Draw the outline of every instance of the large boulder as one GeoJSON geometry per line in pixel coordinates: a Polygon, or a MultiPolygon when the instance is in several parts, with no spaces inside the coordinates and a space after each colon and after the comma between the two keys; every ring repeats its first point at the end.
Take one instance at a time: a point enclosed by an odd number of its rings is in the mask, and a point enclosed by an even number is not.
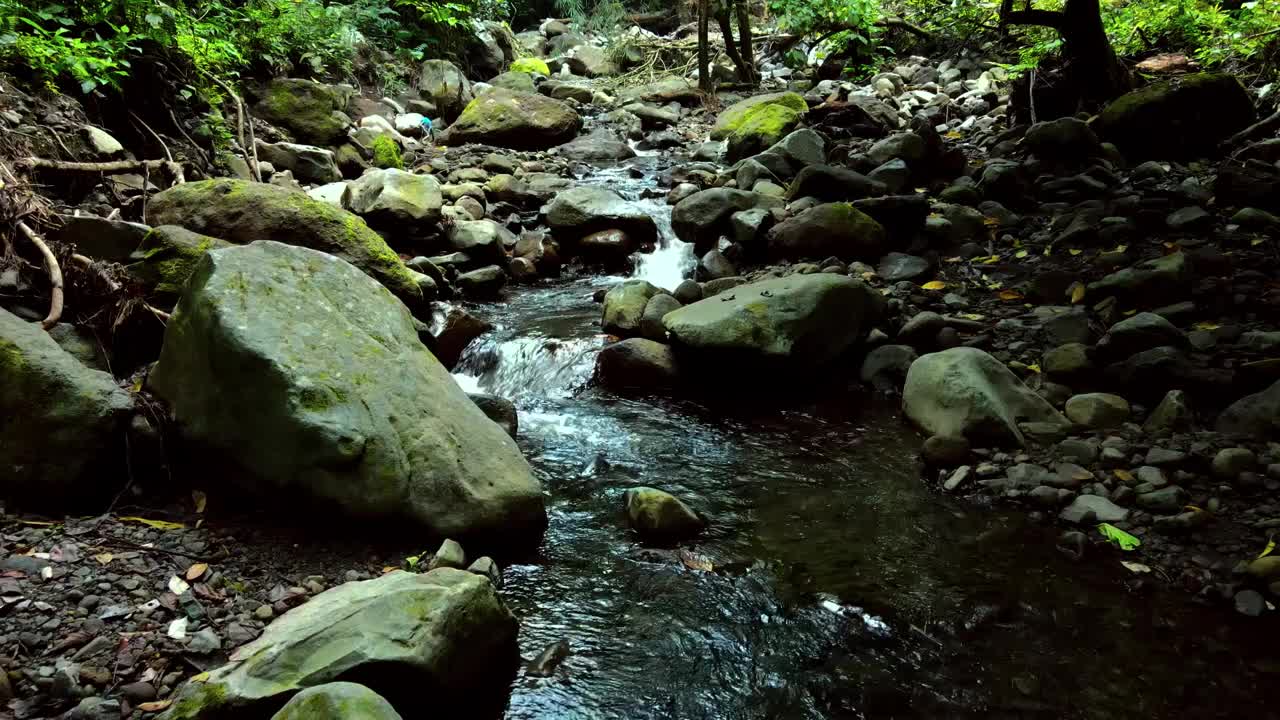
{"type": "Polygon", "coordinates": [[[768,233],[768,250],[771,257],[782,259],[826,258],[834,256],[846,260],[875,260],[882,253],[886,240],[886,231],[877,221],[847,203],[830,203],[813,207],[774,226],[768,233]]]}
{"type": "Polygon", "coordinates": [[[124,433],[133,405],[131,395],[118,387],[109,373],[88,368],[61,347],[36,323],[30,323],[0,308],[0,439],[0,495],[41,500],[73,501],[90,496],[96,499],[109,490],[111,460],[124,457],[124,433]]]}
{"type": "Polygon", "coordinates": [[[298,142],[324,146],[336,144],[344,137],[352,120],[341,111],[347,106],[351,94],[346,90],[304,79],[281,78],[273,80],[256,91],[257,101],[254,107],[254,115],[287,129],[298,142]]]}
{"type": "Polygon", "coordinates": [[[147,286],[152,294],[164,296],[176,296],[182,289],[198,262],[208,250],[232,246],[227,241],[199,234],[175,225],[162,225],[149,231],[131,258],[132,262],[126,268],[135,279],[147,286]]]}
{"type": "Polygon", "coordinates": [[[604,347],[597,357],[597,376],[603,386],[613,390],[653,391],[671,388],[679,382],[678,364],[671,346],[653,340],[637,337],[623,340],[604,347]]]}
{"type": "Polygon", "coordinates": [[[582,126],[582,120],[574,110],[563,102],[538,94],[517,92],[501,88],[492,88],[469,103],[448,131],[448,141],[453,144],[473,142],[527,150],[544,149],[565,143],[574,138],[582,126]]]}
{"type": "Polygon", "coordinates": [[[233,651],[227,664],[183,685],[163,718],[167,720],[233,720],[268,717],[302,691],[342,680],[354,680],[401,707],[419,707],[424,697],[432,697],[441,712],[477,702],[475,694],[493,690],[509,680],[518,664],[516,641],[517,622],[497,595],[491,582],[484,576],[452,568],[440,568],[421,575],[396,570],[372,580],[346,583],[326,591],[277,619],[255,640],[233,651]]]}
{"type": "Polygon", "coordinates": [[[194,445],[245,468],[247,489],[289,493],[338,508],[347,515],[411,521],[441,535],[504,534],[540,530],[545,520],[540,488],[515,444],[478,410],[419,339],[415,319],[386,290],[347,263],[316,251],[268,241],[208,252],[198,265],[168,326],[160,359],[149,377],[150,388],[167,401],[184,434],[194,445]]]}
{"type": "Polygon", "coordinates": [[[442,117],[451,122],[461,114],[468,103],[472,101],[471,83],[457,66],[447,60],[433,59],[424,61],[419,76],[418,89],[422,99],[433,103],[442,117]]]}
{"type": "Polygon", "coordinates": [[[1095,120],[1093,128],[1102,140],[1112,142],[1130,159],[1186,159],[1214,153],[1219,143],[1252,123],[1257,115],[1249,94],[1234,76],[1223,73],[1205,73],[1175,77],[1128,93],[1110,103],[1095,120]]]}
{"type": "Polygon", "coordinates": [[[822,165],[813,165],[802,169],[795,178],[788,189],[787,197],[792,200],[807,197],[813,197],[825,202],[848,201],[887,194],[887,189],[884,184],[847,168],[822,165]]]}
{"type": "Polygon", "coordinates": [[[863,283],[841,275],[820,273],[775,278],[738,286],[722,295],[708,298],[668,313],[663,321],[675,346],[703,359],[733,364],[740,362],[750,365],[771,364],[791,369],[810,368],[826,364],[865,336],[883,312],[883,297],[863,283]]]}
{"type": "Polygon", "coordinates": [[[529,72],[513,71],[502,73],[490,79],[488,82],[491,86],[519,92],[532,93],[536,91],[536,87],[533,76],[529,72]]]}
{"type": "Polygon", "coordinates": [[[448,228],[447,237],[448,244],[451,249],[464,253],[473,260],[506,263],[506,247],[515,245],[516,239],[512,233],[503,226],[492,220],[483,219],[468,221],[456,221],[448,228]]]}
{"type": "Polygon", "coordinates": [[[714,188],[696,192],[677,203],[672,211],[671,219],[672,227],[678,238],[686,242],[693,243],[700,254],[713,248],[721,234],[732,234],[731,218],[737,212],[757,207],[762,199],[754,193],[728,188],[714,188]]]}
{"type": "Polygon", "coordinates": [[[1220,415],[1214,428],[1221,433],[1237,436],[1255,437],[1261,439],[1273,439],[1280,438],[1280,380],[1262,391],[1243,397],[1226,408],[1220,415]]]}
{"type": "Polygon", "coordinates": [[[622,89],[618,95],[619,101],[623,103],[639,102],[652,103],[662,105],[674,101],[686,105],[690,105],[699,102],[702,96],[698,88],[687,80],[677,77],[668,77],[649,84],[634,86],[622,89]]]}
{"type": "Polygon", "coordinates": [[[604,332],[622,337],[627,337],[640,334],[641,324],[646,307],[651,298],[660,293],[661,289],[644,280],[632,279],[620,283],[608,291],[605,296],[602,309],[602,328],[604,332]]]}
{"type": "Polygon", "coordinates": [[[282,142],[269,144],[260,140],[255,143],[260,161],[269,163],[278,171],[289,170],[299,182],[322,184],[331,183],[342,180],[342,174],[338,166],[336,156],[332,151],[316,146],[282,142]]]}
{"type": "Polygon", "coordinates": [[[149,209],[150,220],[157,225],[170,224],[239,244],[262,240],[271,240],[315,249],[338,257],[356,266],[407,301],[416,302],[422,297],[415,276],[386,242],[357,216],[301,193],[266,184],[227,179],[187,182],[153,196],[149,209]]]}
{"type": "Polygon", "coordinates": [[[628,159],[637,156],[629,144],[606,132],[597,132],[579,137],[561,146],[558,151],[563,156],[572,160],[587,161],[608,161],[628,159]]]}
{"type": "Polygon", "coordinates": [[[637,243],[643,244],[655,241],[657,236],[657,227],[651,213],[621,197],[605,187],[581,185],[559,193],[546,209],[547,222],[558,240],[572,242],[597,231],[613,229],[625,232],[637,243]]]}
{"type": "Polygon", "coordinates": [[[403,720],[386,699],[362,685],[346,682],[334,682],[308,688],[296,694],[271,720],[403,720]]]}
{"type": "Polygon", "coordinates": [[[627,490],[624,496],[629,525],[645,539],[665,542],[678,540],[698,533],[706,526],[706,521],[681,500],[664,491],[649,487],[635,487],[627,490]]]}
{"type": "Polygon", "coordinates": [[[732,161],[761,152],[778,142],[798,125],[808,108],[802,96],[793,92],[782,92],[754,96],[738,102],[721,112],[711,132],[711,139],[728,141],[728,159],[732,161]]]}
{"type": "Polygon", "coordinates": [[[573,49],[571,54],[564,59],[574,74],[587,77],[603,77],[618,74],[618,68],[611,58],[607,50],[591,45],[583,44],[573,49]]]}
{"type": "Polygon", "coordinates": [[[420,232],[440,221],[444,199],[439,182],[432,176],[412,173],[395,169],[382,169],[369,172],[347,185],[342,197],[342,206],[360,216],[372,227],[392,231],[420,232]]]}
{"type": "Polygon", "coordinates": [[[1067,427],[1070,423],[1045,400],[1025,386],[1004,364],[982,350],[965,346],[922,356],[913,363],[908,371],[903,394],[903,409],[907,416],[925,431],[934,435],[963,436],[976,443],[986,442],[1023,445],[1024,437],[1019,422],[1044,422],[1067,427]]]}

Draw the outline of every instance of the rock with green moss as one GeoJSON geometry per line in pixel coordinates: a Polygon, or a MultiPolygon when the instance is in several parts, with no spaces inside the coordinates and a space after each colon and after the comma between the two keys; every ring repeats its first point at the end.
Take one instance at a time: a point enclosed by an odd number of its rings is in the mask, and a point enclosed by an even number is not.
{"type": "Polygon", "coordinates": [[[635,487],[627,490],[624,495],[629,524],[639,534],[646,539],[662,541],[673,541],[695,535],[705,527],[705,520],[678,498],[664,491],[649,487],[635,487]]]}
{"type": "Polygon", "coordinates": [[[651,214],[642,207],[626,200],[608,188],[585,185],[581,185],[559,193],[547,207],[546,214],[548,224],[558,240],[564,243],[575,242],[592,233],[604,230],[620,230],[628,234],[635,243],[642,244],[654,242],[657,237],[657,226],[651,214]]]}
{"type": "Polygon", "coordinates": [[[496,76],[488,82],[491,86],[519,92],[532,93],[536,91],[535,83],[532,75],[528,72],[514,71],[510,71],[496,76]]]}
{"type": "Polygon", "coordinates": [[[440,185],[433,176],[412,173],[396,169],[384,169],[365,173],[361,178],[348,184],[342,199],[343,206],[364,219],[372,227],[388,231],[421,232],[439,223],[444,200],[440,185]]]}
{"type": "Polygon", "coordinates": [[[0,496],[67,501],[99,497],[114,488],[110,460],[125,457],[124,433],[133,405],[130,394],[120,389],[108,373],[88,368],[57,344],[37,323],[28,322],[0,308],[0,439],[0,496]]]}
{"type": "Polygon", "coordinates": [[[1222,73],[1205,73],[1174,77],[1125,94],[1108,105],[1093,123],[1093,128],[1102,140],[1112,142],[1131,160],[1153,159],[1166,160],[1192,158],[1215,152],[1219,143],[1251,124],[1256,119],[1256,112],[1249,94],[1234,76],[1222,73]]]}
{"type": "Polygon", "coordinates": [[[802,96],[793,92],[784,92],[753,96],[734,104],[722,111],[712,129],[711,140],[726,140],[728,144],[728,158],[731,162],[765,151],[795,129],[807,111],[807,105],[802,96]]]}
{"type": "Polygon", "coordinates": [[[421,98],[434,104],[441,117],[451,122],[458,116],[473,98],[470,82],[457,66],[447,60],[433,59],[424,62],[420,73],[418,87],[421,98]]]}
{"type": "Polygon", "coordinates": [[[578,114],[565,103],[539,94],[517,92],[501,88],[494,88],[483,93],[469,104],[447,132],[449,144],[479,143],[519,149],[544,149],[565,143],[574,138],[582,126],[582,121],[578,114]]]}
{"type": "MultiPolygon", "coordinates": [[[[443,568],[422,574],[394,571],[372,580],[345,583],[320,594],[271,623],[258,639],[235,650],[225,665],[180,688],[163,720],[257,720],[279,710],[278,718],[324,719],[326,711],[358,699],[349,712],[334,716],[346,720],[395,717],[384,713],[387,699],[403,707],[420,706],[424,698],[458,699],[458,705],[471,693],[491,692],[510,680],[519,661],[516,644],[517,623],[486,578],[462,570],[443,568]],[[360,678],[366,692],[345,688],[335,693],[331,684],[346,678],[360,678]],[[374,708],[383,708],[383,714],[362,715],[374,708]],[[316,713],[299,713],[313,707],[316,713]]],[[[486,419],[496,432],[503,432],[486,419]]]]}
{"type": "Polygon", "coordinates": [[[833,256],[848,261],[854,260],[873,261],[880,257],[886,244],[887,232],[879,222],[847,203],[829,203],[813,207],[787,219],[773,227],[768,234],[768,251],[771,258],[793,260],[810,259],[819,260],[833,256]]]}
{"type": "Polygon", "coordinates": [[[641,322],[646,307],[652,297],[660,293],[661,289],[644,280],[632,279],[616,285],[606,293],[602,307],[602,327],[605,333],[622,337],[638,336],[641,330],[641,322]]]}
{"type": "Polygon", "coordinates": [[[346,682],[334,682],[305,689],[293,697],[271,720],[403,720],[386,699],[362,685],[346,682]]]}
{"type": "Polygon", "coordinates": [[[709,364],[721,361],[752,367],[769,364],[788,369],[805,369],[826,364],[864,337],[882,315],[884,302],[879,293],[857,280],[830,272],[775,278],[738,286],[720,295],[702,300],[673,311],[664,316],[663,323],[676,347],[709,364]]]}
{"type": "Polygon", "coordinates": [[[392,138],[386,135],[378,135],[371,141],[372,165],[377,168],[403,170],[405,165],[399,144],[392,138]]]}
{"type": "Polygon", "coordinates": [[[420,302],[421,292],[414,277],[398,255],[387,246],[386,242],[356,215],[301,193],[266,184],[226,179],[184,183],[157,194],[149,207],[150,220],[158,225],[171,224],[238,244],[269,240],[312,248],[338,257],[356,266],[386,286],[411,305],[420,302]]]}
{"type": "Polygon", "coordinates": [[[526,57],[515,60],[510,66],[509,72],[536,73],[545,76],[550,76],[551,72],[544,59],[532,57],[526,57]]]}
{"type": "Polygon", "coordinates": [[[278,171],[288,170],[301,182],[325,184],[343,179],[335,154],[330,150],[310,145],[291,143],[266,143],[257,140],[256,149],[260,160],[269,163],[278,171]]]}
{"type": "Polygon", "coordinates": [[[182,227],[173,225],[162,225],[151,230],[131,257],[133,261],[126,268],[133,277],[149,287],[153,293],[163,296],[175,296],[179,294],[199,261],[207,251],[233,245],[227,241],[193,232],[182,227]]]}
{"type": "Polygon", "coordinates": [[[419,339],[417,324],[407,309],[384,288],[346,262],[322,252],[268,241],[207,252],[188,282],[167,329],[161,356],[149,379],[150,387],[167,401],[184,434],[193,444],[243,467],[246,488],[283,496],[296,495],[349,516],[407,521],[446,536],[482,535],[508,537],[539,532],[546,521],[540,488],[515,443],[478,410],[419,339]]]}
{"type": "Polygon", "coordinates": [[[342,112],[351,97],[349,90],[304,79],[281,78],[272,81],[256,91],[257,101],[254,107],[254,114],[272,123],[287,128],[298,142],[324,146],[336,144],[343,138],[352,120],[342,112]]]}

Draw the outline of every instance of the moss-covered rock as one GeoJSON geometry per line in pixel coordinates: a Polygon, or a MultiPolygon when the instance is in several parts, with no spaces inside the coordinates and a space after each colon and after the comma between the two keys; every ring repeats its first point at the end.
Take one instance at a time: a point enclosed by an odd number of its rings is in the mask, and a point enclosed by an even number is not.
{"type": "Polygon", "coordinates": [[[112,458],[124,458],[124,431],[132,406],[132,396],[118,387],[109,374],[88,368],[61,347],[42,328],[0,308],[0,439],[0,495],[67,502],[100,496],[114,487],[110,474],[112,458]]]}
{"type": "Polygon", "coordinates": [[[721,112],[711,133],[712,140],[728,140],[728,158],[731,162],[766,150],[796,128],[808,108],[802,96],[793,92],[783,92],[755,96],[738,102],[721,112]]]}
{"type": "Polygon", "coordinates": [[[645,280],[631,279],[618,284],[606,293],[602,307],[602,328],[607,333],[623,337],[640,335],[640,324],[646,307],[651,297],[663,291],[645,280]]]}
{"type": "Polygon", "coordinates": [[[834,256],[846,261],[855,260],[873,261],[881,256],[888,234],[881,224],[848,203],[842,202],[818,205],[787,219],[773,227],[768,234],[768,251],[771,258],[793,260],[810,259],[817,260],[834,256]]]}
{"type": "Polygon", "coordinates": [[[343,89],[304,79],[281,78],[273,80],[256,91],[257,99],[254,109],[255,114],[272,123],[287,128],[298,142],[324,146],[336,144],[345,134],[351,120],[342,111],[346,106],[351,94],[343,89]]]}
{"type": "Polygon", "coordinates": [[[696,534],[705,526],[704,520],[681,500],[664,491],[649,487],[635,487],[627,490],[624,496],[629,523],[636,532],[648,539],[668,541],[681,539],[696,534]]]}
{"type": "Polygon", "coordinates": [[[387,169],[404,170],[404,163],[400,147],[394,139],[386,135],[378,135],[373,140],[371,144],[373,166],[380,169],[387,169]]]}
{"type": "Polygon", "coordinates": [[[514,70],[497,75],[489,81],[489,84],[494,87],[507,89],[518,92],[531,93],[537,91],[533,77],[529,72],[515,71],[514,70]]]}
{"type": "Polygon", "coordinates": [[[227,241],[193,232],[182,227],[173,225],[162,225],[151,230],[131,257],[133,261],[126,268],[136,279],[150,287],[152,292],[158,295],[172,297],[179,294],[199,261],[207,251],[233,245],[227,241]]]}
{"type": "Polygon", "coordinates": [[[433,176],[412,173],[397,169],[384,169],[369,172],[347,185],[341,200],[342,206],[360,216],[373,227],[386,231],[407,232],[423,232],[439,222],[444,201],[440,185],[433,176]]]}
{"type": "Polygon", "coordinates": [[[452,144],[474,142],[518,149],[544,149],[565,143],[574,138],[582,126],[582,120],[574,110],[564,103],[541,95],[494,88],[470,102],[454,124],[449,128],[447,141],[452,144]]]}
{"type": "Polygon", "coordinates": [[[447,60],[433,59],[424,62],[421,69],[418,87],[422,99],[432,102],[445,120],[452,122],[473,98],[470,82],[457,66],[447,60]]]}
{"type": "Polygon", "coordinates": [[[306,689],[294,696],[271,720],[403,720],[387,700],[363,685],[345,682],[334,682],[306,689]]]}
{"type": "Polygon", "coordinates": [[[539,58],[527,57],[518,59],[512,63],[509,69],[511,72],[534,73],[540,74],[546,76],[550,76],[551,72],[545,60],[539,58]]]}
{"type": "Polygon", "coordinates": [[[167,720],[247,720],[267,717],[295,698],[276,718],[325,719],[324,711],[338,701],[360,700],[351,708],[360,712],[333,716],[349,720],[390,718],[377,695],[417,707],[428,697],[441,708],[478,702],[471,693],[490,692],[510,679],[519,660],[515,643],[517,624],[487,578],[461,570],[442,568],[421,575],[395,571],[372,580],[346,583],[322,593],[274,621],[258,639],[233,651],[228,663],[181,687],[163,718],[167,720]],[[334,680],[359,677],[368,690],[332,692],[334,680]],[[316,713],[298,713],[294,703],[316,708],[316,713]],[[358,714],[380,708],[380,714],[358,714]]]}
{"type": "Polygon", "coordinates": [[[158,225],[171,224],[238,244],[266,239],[316,249],[346,260],[383,284],[407,302],[417,303],[422,297],[415,278],[397,254],[357,216],[307,195],[266,184],[226,179],[184,183],[158,194],[151,200],[150,219],[158,225]]]}
{"type": "Polygon", "coordinates": [[[1108,105],[1092,124],[1101,140],[1113,142],[1130,160],[1153,159],[1185,159],[1213,153],[1220,142],[1246,127],[1256,119],[1256,111],[1248,93],[1233,75],[1219,73],[1203,73],[1172,78],[1125,94],[1108,105]]]}

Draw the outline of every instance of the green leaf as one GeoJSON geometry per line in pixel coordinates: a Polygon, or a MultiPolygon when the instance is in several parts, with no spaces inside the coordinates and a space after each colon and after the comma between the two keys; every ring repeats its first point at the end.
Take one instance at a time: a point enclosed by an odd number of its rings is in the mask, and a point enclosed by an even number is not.
{"type": "Polygon", "coordinates": [[[1109,542],[1117,546],[1124,551],[1131,551],[1137,548],[1141,545],[1141,541],[1136,537],[1108,523],[1101,523],[1097,527],[1101,535],[1109,542]]]}

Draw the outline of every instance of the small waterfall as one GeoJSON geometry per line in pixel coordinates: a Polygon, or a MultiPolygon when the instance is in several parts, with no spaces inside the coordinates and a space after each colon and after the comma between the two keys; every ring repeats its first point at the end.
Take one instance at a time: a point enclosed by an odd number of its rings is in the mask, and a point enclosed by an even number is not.
{"type": "Polygon", "coordinates": [[[482,392],[498,395],[514,401],[548,398],[567,398],[586,385],[594,372],[595,357],[602,341],[598,338],[557,339],[540,336],[523,336],[499,341],[481,338],[466,349],[453,375],[460,385],[467,392],[482,392]]]}
{"type": "Polygon", "coordinates": [[[647,281],[658,287],[672,291],[686,278],[692,275],[697,263],[692,244],[679,240],[672,229],[671,222],[671,206],[667,205],[664,199],[644,199],[633,202],[649,210],[658,227],[659,240],[658,247],[651,253],[643,253],[636,256],[636,263],[633,276],[647,281]]]}

